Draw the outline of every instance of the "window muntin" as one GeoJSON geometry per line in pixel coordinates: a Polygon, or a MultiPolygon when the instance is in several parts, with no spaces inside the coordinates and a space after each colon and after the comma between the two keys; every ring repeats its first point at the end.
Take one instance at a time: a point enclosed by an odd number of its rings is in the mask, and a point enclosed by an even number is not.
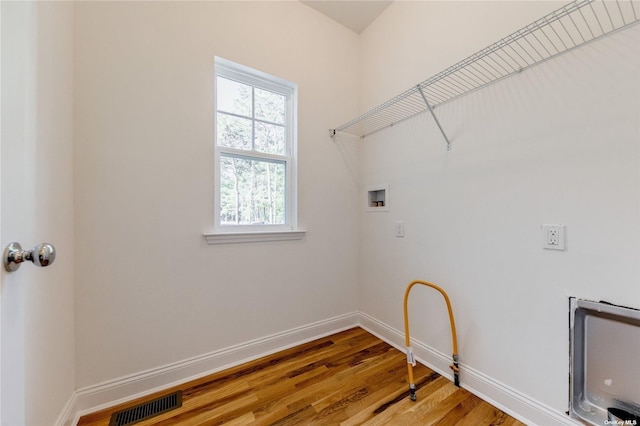
{"type": "Polygon", "coordinates": [[[216,230],[232,232],[246,230],[251,231],[281,229],[294,229],[296,225],[295,198],[295,85],[216,57],[216,199],[216,230]]]}

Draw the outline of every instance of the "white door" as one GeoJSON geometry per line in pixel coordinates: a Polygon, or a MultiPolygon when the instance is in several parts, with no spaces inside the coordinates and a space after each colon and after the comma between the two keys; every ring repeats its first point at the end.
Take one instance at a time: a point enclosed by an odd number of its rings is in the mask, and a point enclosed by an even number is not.
{"type": "MultiPolygon", "coordinates": [[[[33,128],[29,129],[27,123],[33,120],[33,100],[27,92],[33,90],[33,69],[27,70],[33,60],[32,40],[29,34],[31,30],[29,15],[34,12],[28,8],[9,8],[4,1],[0,6],[1,32],[1,110],[0,180],[1,188],[0,207],[2,211],[0,226],[1,251],[14,239],[27,245],[35,236],[31,234],[28,224],[33,221],[33,201],[26,179],[35,166],[27,141],[33,138],[33,128]]],[[[0,370],[1,374],[0,403],[2,425],[26,425],[25,398],[26,373],[25,362],[26,358],[25,345],[27,307],[25,303],[30,286],[27,281],[34,279],[31,273],[24,265],[18,272],[8,273],[1,268],[0,315],[1,338],[0,345],[0,370]]]]}
{"type": "Polygon", "coordinates": [[[55,263],[45,268],[38,268],[26,261],[16,272],[0,271],[0,426],[55,425],[76,388],[74,375],[73,201],[73,2],[4,2],[0,4],[1,77],[0,138],[0,253],[12,240],[20,243],[25,250],[43,242],[53,243],[58,251],[55,263]]]}
{"type": "MultiPolygon", "coordinates": [[[[0,424],[2,424],[2,397],[1,393],[2,387],[2,359],[1,355],[2,353],[2,320],[1,322],[2,314],[2,298],[3,276],[0,276],[0,424]]],[[[1,183],[2,169],[1,165],[2,139],[2,111],[1,107],[2,103],[2,99],[1,84],[0,86],[0,189],[1,187],[1,183]]],[[[0,5],[0,45],[2,45],[2,9],[0,5]]],[[[1,233],[2,225],[1,202],[1,195],[0,197],[0,242],[2,242],[2,231],[1,233]]],[[[0,83],[2,80],[2,51],[0,47],[0,83]]]]}

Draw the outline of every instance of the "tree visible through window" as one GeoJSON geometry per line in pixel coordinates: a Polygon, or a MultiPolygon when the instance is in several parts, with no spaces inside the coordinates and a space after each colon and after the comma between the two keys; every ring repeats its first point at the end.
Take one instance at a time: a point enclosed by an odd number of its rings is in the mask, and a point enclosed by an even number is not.
{"type": "Polygon", "coordinates": [[[295,225],[293,178],[295,171],[293,138],[293,105],[294,87],[290,84],[285,84],[280,80],[216,58],[216,109],[217,209],[219,226],[237,226],[282,225],[291,227],[295,225]]]}

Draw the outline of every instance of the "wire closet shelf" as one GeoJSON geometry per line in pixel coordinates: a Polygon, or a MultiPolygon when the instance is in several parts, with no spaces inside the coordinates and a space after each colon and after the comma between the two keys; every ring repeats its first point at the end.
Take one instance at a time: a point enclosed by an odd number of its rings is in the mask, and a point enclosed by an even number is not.
{"type": "Polygon", "coordinates": [[[575,0],[470,56],[365,113],[338,127],[329,130],[331,138],[341,131],[362,138],[428,111],[432,114],[450,149],[450,143],[432,109],[556,56],[638,22],[639,0],[575,0]]]}

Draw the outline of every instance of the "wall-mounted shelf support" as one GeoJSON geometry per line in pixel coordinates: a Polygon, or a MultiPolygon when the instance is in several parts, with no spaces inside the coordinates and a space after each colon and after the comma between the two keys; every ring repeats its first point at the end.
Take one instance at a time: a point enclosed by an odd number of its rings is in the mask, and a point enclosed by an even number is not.
{"type": "Polygon", "coordinates": [[[341,131],[362,138],[428,111],[436,121],[450,148],[450,143],[432,110],[467,94],[480,89],[564,53],[601,38],[609,34],[640,22],[640,11],[636,11],[638,0],[575,0],[481,50],[350,121],[329,131],[332,138],[341,131]]]}
{"type": "Polygon", "coordinates": [[[420,85],[416,85],[417,89],[422,97],[430,113],[438,127],[444,138],[446,142],[447,146],[447,150],[451,150],[451,146],[450,141],[443,129],[433,110],[433,109],[429,103],[420,85]]]}

